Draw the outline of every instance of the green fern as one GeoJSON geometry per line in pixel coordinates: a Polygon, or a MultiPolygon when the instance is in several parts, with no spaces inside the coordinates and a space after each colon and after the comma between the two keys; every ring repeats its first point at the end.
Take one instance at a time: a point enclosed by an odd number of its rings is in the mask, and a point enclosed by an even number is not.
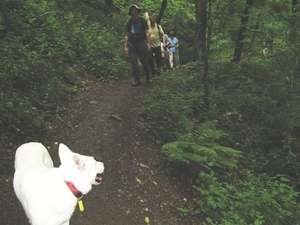
{"type": "Polygon", "coordinates": [[[217,142],[221,138],[228,136],[224,131],[217,129],[217,121],[209,121],[204,123],[200,126],[195,129],[194,133],[190,133],[180,136],[177,141],[168,143],[162,146],[162,150],[167,156],[170,161],[174,161],[183,163],[188,165],[192,164],[196,164],[198,167],[207,168],[214,166],[217,167],[237,167],[237,159],[242,157],[242,152],[238,150],[228,147],[221,145],[217,142]]]}

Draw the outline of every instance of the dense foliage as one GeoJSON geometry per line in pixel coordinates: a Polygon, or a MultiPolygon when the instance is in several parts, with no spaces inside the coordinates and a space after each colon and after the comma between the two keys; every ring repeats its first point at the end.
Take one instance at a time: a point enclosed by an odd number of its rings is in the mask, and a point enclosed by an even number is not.
{"type": "Polygon", "coordinates": [[[129,66],[122,51],[121,38],[118,34],[117,29],[113,28],[114,21],[103,15],[106,10],[105,6],[99,10],[105,4],[100,2],[94,5],[89,5],[79,1],[26,1],[8,0],[0,2],[0,11],[1,59],[2,57],[0,76],[1,81],[0,106],[0,130],[2,135],[8,136],[11,141],[17,138],[32,139],[46,128],[47,118],[60,110],[57,106],[71,94],[83,85],[82,80],[86,75],[91,75],[101,79],[115,79],[129,75],[129,66]]]}
{"type": "MultiPolygon", "coordinates": [[[[182,215],[195,217],[201,224],[299,224],[300,209],[298,204],[300,167],[300,120],[299,65],[300,39],[299,34],[300,20],[298,0],[271,0],[255,1],[251,0],[221,1],[208,0],[182,1],[169,0],[160,23],[167,33],[174,29],[180,43],[180,58],[183,65],[180,69],[166,72],[161,76],[153,79],[154,86],[153,91],[145,100],[140,113],[141,119],[139,126],[144,133],[163,146],[162,151],[173,165],[192,180],[192,189],[188,207],[178,209],[182,215]],[[263,56],[263,42],[271,35],[274,39],[273,49],[268,49],[268,55],[263,56]],[[206,12],[201,18],[194,12],[206,12]],[[233,64],[233,59],[242,58],[233,64]]],[[[128,2],[121,0],[55,0],[2,0],[0,4],[0,54],[3,59],[0,63],[0,130],[3,141],[28,141],[47,132],[52,116],[63,108],[63,103],[80,88],[84,87],[86,77],[91,76],[102,80],[117,79],[130,76],[130,66],[123,50],[124,25],[128,17],[128,2]]],[[[137,3],[143,8],[143,12],[159,12],[162,1],[144,0],[137,3]]]]}
{"type": "MultiPolygon", "coordinates": [[[[142,120],[140,127],[145,133],[164,145],[162,149],[171,163],[182,171],[187,171],[195,181],[194,187],[197,191],[194,210],[187,208],[179,208],[182,215],[196,215],[208,224],[297,224],[299,212],[297,201],[299,194],[294,187],[300,184],[297,180],[300,171],[298,151],[294,144],[298,113],[300,106],[294,103],[299,94],[298,90],[292,89],[280,70],[274,70],[271,62],[264,62],[259,59],[254,63],[240,65],[224,63],[219,63],[213,74],[213,87],[210,100],[211,104],[210,111],[205,108],[198,86],[199,80],[198,64],[187,64],[181,70],[169,72],[164,76],[156,78],[157,83],[152,94],[145,99],[143,108],[140,113],[142,120]]],[[[195,193],[190,198],[195,200],[195,193]]]]}

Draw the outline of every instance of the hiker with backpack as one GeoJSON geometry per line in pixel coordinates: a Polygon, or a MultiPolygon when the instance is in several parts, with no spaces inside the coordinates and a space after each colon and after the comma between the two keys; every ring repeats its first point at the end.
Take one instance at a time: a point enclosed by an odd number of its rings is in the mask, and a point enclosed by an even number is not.
{"type": "Polygon", "coordinates": [[[132,74],[134,78],[134,83],[133,81],[132,86],[140,86],[140,78],[138,62],[138,57],[143,67],[146,78],[146,84],[150,84],[150,70],[147,59],[148,51],[152,50],[151,49],[149,30],[147,22],[144,18],[140,17],[139,14],[141,10],[136,4],[132,4],[129,8],[129,13],[131,17],[126,24],[126,32],[124,40],[124,50],[127,55],[128,53],[132,66],[132,74]]]}
{"type": "Polygon", "coordinates": [[[161,26],[162,25],[157,24],[156,21],[156,16],[155,14],[151,14],[149,18],[150,22],[149,26],[149,30],[151,46],[151,50],[148,58],[148,62],[151,70],[152,76],[159,75],[162,73],[162,59],[163,61],[162,55],[161,44],[164,48],[166,44],[164,32],[161,26]],[[156,64],[156,68],[158,69],[155,69],[155,62],[156,64]],[[154,63],[154,59],[155,57],[155,61],[154,63]]]}
{"type": "Polygon", "coordinates": [[[170,67],[171,69],[179,67],[180,63],[179,58],[179,41],[174,35],[174,31],[170,31],[170,36],[168,40],[169,42],[168,48],[169,56],[170,67]]]}

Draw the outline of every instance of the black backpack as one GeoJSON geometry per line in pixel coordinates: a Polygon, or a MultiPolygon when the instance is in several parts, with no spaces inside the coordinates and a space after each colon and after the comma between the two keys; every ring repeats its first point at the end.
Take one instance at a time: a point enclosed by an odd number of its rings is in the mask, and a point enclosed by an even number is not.
{"type": "MultiPolygon", "coordinates": [[[[143,27],[144,34],[143,38],[146,37],[145,30],[146,30],[146,26],[145,28],[143,21],[142,23],[143,19],[144,18],[140,17],[138,19],[138,23],[140,23],[143,27]]],[[[128,24],[131,30],[131,26],[133,25],[133,18],[130,18],[128,22],[130,24],[128,24]]],[[[135,37],[133,37],[135,36],[130,34],[130,36],[128,37],[135,39],[140,39],[135,37]]]]}

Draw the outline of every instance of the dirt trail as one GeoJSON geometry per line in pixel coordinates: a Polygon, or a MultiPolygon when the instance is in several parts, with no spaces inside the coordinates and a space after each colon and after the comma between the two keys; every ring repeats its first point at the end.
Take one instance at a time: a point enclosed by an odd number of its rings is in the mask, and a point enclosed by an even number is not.
{"type": "MultiPolygon", "coordinates": [[[[188,198],[184,185],[178,179],[167,174],[164,160],[160,152],[159,146],[141,138],[136,127],[138,119],[138,110],[141,105],[143,96],[151,92],[153,85],[147,86],[143,83],[138,87],[130,87],[131,80],[127,79],[109,83],[90,81],[86,87],[77,94],[72,102],[65,106],[64,112],[59,114],[53,123],[53,133],[50,138],[42,142],[50,147],[50,153],[53,158],[55,166],[59,165],[57,154],[57,147],[54,143],[64,143],[74,151],[88,155],[92,155],[98,160],[104,162],[106,167],[103,182],[100,186],[94,186],[91,192],[83,198],[85,211],[81,212],[76,208],[70,224],[75,225],[146,225],[144,218],[149,216],[151,225],[177,225],[194,224],[186,218],[181,218],[176,208],[185,206],[184,198],[188,198]]],[[[14,195],[12,186],[13,162],[11,162],[11,172],[0,174],[0,189],[2,194],[0,206],[0,218],[1,224],[12,225],[20,224],[24,225],[28,224],[22,208],[14,195]]],[[[7,149],[8,160],[12,160],[15,149],[7,149]]]]}

